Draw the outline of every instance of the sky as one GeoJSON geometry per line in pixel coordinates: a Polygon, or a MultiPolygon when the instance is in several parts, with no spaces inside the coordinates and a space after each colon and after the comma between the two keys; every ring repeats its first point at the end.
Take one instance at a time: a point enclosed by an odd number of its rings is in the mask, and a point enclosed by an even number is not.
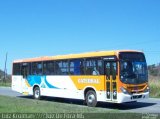
{"type": "Polygon", "coordinates": [[[11,74],[12,66],[12,62],[17,59],[29,58],[43,56],[51,56],[58,55],[79,53],[95,51],[108,50],[130,49],[133,50],[141,50],[145,53],[147,62],[149,64],[155,64],[160,62],[160,0],[0,0],[0,69],[4,70],[5,58],[6,53],[8,53],[7,68],[7,72],[11,74]]]}

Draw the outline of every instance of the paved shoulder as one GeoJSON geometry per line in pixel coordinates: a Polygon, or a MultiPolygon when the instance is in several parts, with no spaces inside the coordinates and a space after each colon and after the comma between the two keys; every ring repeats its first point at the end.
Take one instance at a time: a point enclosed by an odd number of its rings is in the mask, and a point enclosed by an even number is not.
{"type": "Polygon", "coordinates": [[[23,95],[19,93],[11,90],[11,87],[0,87],[0,95],[10,96],[14,97],[18,96],[22,96],[23,95]]]}
{"type": "Polygon", "coordinates": [[[160,113],[160,99],[153,98],[149,98],[149,99],[144,100],[134,103],[128,104],[129,107],[127,111],[131,112],[142,113],[160,113]]]}

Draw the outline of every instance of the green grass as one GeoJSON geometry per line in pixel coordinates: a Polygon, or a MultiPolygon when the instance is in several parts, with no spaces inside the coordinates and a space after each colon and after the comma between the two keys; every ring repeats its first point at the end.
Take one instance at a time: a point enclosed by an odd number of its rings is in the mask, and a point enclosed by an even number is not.
{"type": "Polygon", "coordinates": [[[10,97],[4,96],[0,96],[0,112],[21,113],[54,113],[86,113],[84,112],[93,113],[99,113],[112,112],[116,112],[119,110],[108,110],[101,108],[97,108],[89,107],[82,105],[71,104],[60,102],[49,101],[43,100],[38,100],[22,98],[10,97]]]}
{"type": "MultiPolygon", "coordinates": [[[[84,119],[89,119],[89,118],[93,119],[97,119],[97,118],[101,119],[106,118],[113,118],[111,119],[121,118],[125,119],[132,118],[133,116],[138,118],[140,119],[142,118],[142,114],[126,113],[122,114],[118,109],[112,109],[97,107],[89,107],[82,105],[75,104],[71,104],[60,102],[49,101],[43,100],[37,100],[24,98],[20,98],[4,96],[0,96],[0,118],[2,113],[9,113],[14,114],[25,113],[32,113],[32,114],[36,113],[41,114],[42,117],[45,114],[67,114],[74,114],[78,113],[80,115],[84,116],[84,119]]],[[[39,116],[38,118],[40,118],[39,116]]],[[[45,118],[44,116],[43,118],[45,118]]]]}
{"type": "Polygon", "coordinates": [[[7,87],[11,87],[11,82],[4,82],[0,81],[0,86],[7,87]]]}
{"type": "Polygon", "coordinates": [[[151,77],[149,81],[150,91],[150,97],[155,98],[160,98],[160,78],[156,77],[151,77]]]}

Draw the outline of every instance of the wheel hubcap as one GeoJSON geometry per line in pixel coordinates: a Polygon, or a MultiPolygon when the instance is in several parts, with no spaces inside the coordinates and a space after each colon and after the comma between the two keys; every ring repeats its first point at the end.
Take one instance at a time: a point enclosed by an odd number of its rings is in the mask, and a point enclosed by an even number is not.
{"type": "Polygon", "coordinates": [[[38,98],[39,98],[40,92],[41,91],[37,90],[35,92],[35,97],[38,98]]]}
{"type": "Polygon", "coordinates": [[[88,102],[91,103],[95,100],[95,96],[92,94],[91,93],[88,97],[88,102]]]}

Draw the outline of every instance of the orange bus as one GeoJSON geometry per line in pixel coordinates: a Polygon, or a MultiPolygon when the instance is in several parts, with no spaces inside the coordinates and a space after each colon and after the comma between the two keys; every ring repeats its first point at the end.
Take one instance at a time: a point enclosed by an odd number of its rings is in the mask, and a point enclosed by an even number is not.
{"type": "Polygon", "coordinates": [[[129,50],[116,50],[114,51],[103,51],[75,54],[64,55],[56,56],[52,56],[33,58],[19,60],[15,60],[13,63],[12,86],[12,90],[28,95],[32,95],[36,99],[40,99],[41,96],[46,96],[66,98],[79,99],[84,100],[88,106],[96,106],[97,102],[101,101],[106,102],[119,103],[136,101],[148,98],[149,96],[148,76],[146,60],[143,52],[139,51],[129,50]]]}

